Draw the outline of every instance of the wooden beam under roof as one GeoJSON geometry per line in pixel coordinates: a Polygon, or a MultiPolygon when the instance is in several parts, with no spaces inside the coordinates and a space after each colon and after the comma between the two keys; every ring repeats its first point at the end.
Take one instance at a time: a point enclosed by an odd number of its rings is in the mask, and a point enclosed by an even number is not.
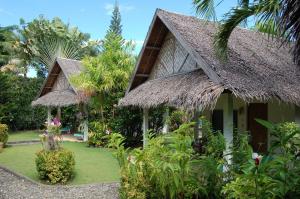
{"type": "Polygon", "coordinates": [[[160,47],[152,46],[147,46],[144,48],[151,50],[160,50],[161,48],[160,47]]]}
{"type": "Polygon", "coordinates": [[[137,77],[149,77],[149,74],[143,74],[139,73],[141,74],[136,74],[137,77]]]}

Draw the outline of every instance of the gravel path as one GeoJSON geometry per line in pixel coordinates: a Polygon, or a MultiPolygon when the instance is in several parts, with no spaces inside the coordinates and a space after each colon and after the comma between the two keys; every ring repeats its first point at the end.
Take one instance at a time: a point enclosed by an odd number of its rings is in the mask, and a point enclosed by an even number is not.
{"type": "Polygon", "coordinates": [[[110,183],[98,184],[74,186],[69,185],[65,186],[56,186],[44,185],[37,183],[31,181],[21,176],[12,173],[1,168],[0,169],[0,199],[55,199],[77,199],[81,198],[88,199],[95,199],[93,198],[102,199],[113,199],[118,198],[118,191],[119,183],[110,183]]]}

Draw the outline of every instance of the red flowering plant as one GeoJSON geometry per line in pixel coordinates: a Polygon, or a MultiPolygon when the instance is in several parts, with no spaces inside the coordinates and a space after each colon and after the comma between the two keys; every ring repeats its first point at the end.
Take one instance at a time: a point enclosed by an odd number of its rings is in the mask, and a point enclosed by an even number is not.
{"type": "Polygon", "coordinates": [[[41,137],[41,139],[43,146],[45,150],[55,150],[60,148],[60,146],[59,142],[62,140],[61,135],[60,129],[61,127],[61,123],[59,119],[58,118],[54,118],[49,125],[48,123],[47,125],[47,129],[43,134],[41,137]]]}

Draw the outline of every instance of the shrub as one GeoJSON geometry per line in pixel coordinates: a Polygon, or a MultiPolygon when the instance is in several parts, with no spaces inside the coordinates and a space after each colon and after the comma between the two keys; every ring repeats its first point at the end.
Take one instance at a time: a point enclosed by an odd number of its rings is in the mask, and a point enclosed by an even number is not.
{"type": "Polygon", "coordinates": [[[225,185],[222,192],[229,198],[300,198],[300,193],[299,189],[300,183],[299,175],[300,171],[300,161],[297,157],[299,152],[299,141],[300,129],[297,124],[288,122],[275,125],[263,120],[256,120],[269,129],[272,137],[270,149],[267,154],[261,158],[257,158],[254,160],[250,159],[246,162],[239,162],[241,168],[238,173],[234,174],[235,179],[225,185]]]}
{"type": "Polygon", "coordinates": [[[112,134],[111,138],[110,146],[117,149],[115,153],[119,162],[121,169],[121,183],[120,196],[124,198],[186,198],[216,196],[221,190],[223,178],[220,163],[211,157],[200,157],[193,151],[192,144],[191,129],[193,129],[193,124],[184,124],[177,130],[169,134],[149,138],[148,143],[145,149],[135,149],[131,151],[125,149],[123,144],[124,138],[118,134],[112,134]]]}
{"type": "Polygon", "coordinates": [[[61,149],[52,151],[43,150],[39,151],[36,155],[37,155],[36,160],[36,167],[40,179],[52,183],[50,184],[62,183],[62,184],[66,183],[69,179],[73,177],[75,164],[75,161],[73,153],[65,149],[61,149]]]}
{"type": "Polygon", "coordinates": [[[187,122],[188,122],[188,118],[189,118],[187,113],[182,110],[176,110],[172,112],[169,117],[167,121],[167,123],[169,126],[169,130],[172,131],[173,131],[179,128],[179,126],[187,122]]]}
{"type": "Polygon", "coordinates": [[[90,122],[89,125],[89,129],[90,131],[88,137],[88,145],[90,146],[99,147],[103,147],[107,145],[107,135],[109,132],[106,125],[100,122],[90,122]]]}
{"type": "Polygon", "coordinates": [[[3,146],[5,146],[7,142],[8,138],[8,126],[5,124],[1,124],[0,122],[0,142],[4,143],[3,144],[3,146]]]}

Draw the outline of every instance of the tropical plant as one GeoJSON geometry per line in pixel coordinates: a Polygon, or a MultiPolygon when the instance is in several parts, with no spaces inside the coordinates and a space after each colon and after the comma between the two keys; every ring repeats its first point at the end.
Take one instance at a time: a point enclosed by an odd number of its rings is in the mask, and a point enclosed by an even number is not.
{"type": "Polygon", "coordinates": [[[269,153],[261,158],[257,158],[254,160],[250,159],[246,162],[239,164],[241,168],[238,173],[235,173],[234,180],[224,186],[223,191],[226,197],[231,198],[297,198],[300,194],[298,190],[300,179],[298,175],[300,168],[300,160],[297,158],[299,150],[299,140],[300,130],[299,126],[294,123],[289,123],[273,124],[269,122],[261,120],[256,120],[261,124],[270,130],[271,136],[275,139],[272,139],[269,153]]]}
{"type": "Polygon", "coordinates": [[[223,178],[222,162],[220,158],[216,159],[212,156],[200,156],[193,151],[192,144],[194,123],[185,123],[172,133],[164,135],[149,136],[148,143],[144,149],[135,149],[130,151],[124,147],[124,138],[119,134],[112,134],[112,138],[109,145],[117,149],[115,153],[121,168],[121,185],[120,194],[122,198],[193,198],[198,197],[209,198],[217,198],[220,194],[221,189],[224,181],[223,178]]]}
{"type": "MultiPolygon", "coordinates": [[[[95,57],[87,57],[82,60],[83,64],[85,68],[84,72],[72,78],[72,82],[81,90],[88,95],[92,96],[97,99],[91,102],[98,103],[99,110],[101,117],[101,121],[104,122],[105,118],[104,113],[105,109],[105,105],[109,99],[109,94],[110,96],[112,92],[118,95],[118,92],[123,92],[127,85],[129,78],[130,72],[134,64],[135,58],[131,55],[133,48],[130,43],[125,43],[122,37],[115,34],[116,33],[110,32],[106,37],[103,44],[103,51],[99,56],[95,57]]],[[[112,106],[115,104],[111,104],[108,106],[112,106]]]]}
{"type": "MultiPolygon", "coordinates": [[[[233,30],[251,17],[255,20],[255,23],[259,30],[263,31],[271,36],[284,37],[287,42],[295,41],[294,53],[295,61],[299,64],[300,51],[299,22],[298,20],[299,16],[300,2],[293,0],[256,0],[252,1],[246,0],[240,0],[236,7],[232,8],[225,16],[215,38],[215,48],[217,55],[222,59],[227,59],[228,40],[233,30]]],[[[223,1],[218,1],[218,3],[214,0],[193,0],[196,9],[196,13],[203,18],[217,20],[215,8],[223,1]]]]}
{"type": "Polygon", "coordinates": [[[20,59],[19,67],[27,68],[29,65],[35,67],[38,72],[45,73],[51,68],[56,58],[59,57],[74,59],[81,59],[85,55],[96,55],[99,51],[99,42],[89,40],[90,36],[87,34],[80,32],[77,27],[72,27],[68,24],[63,23],[61,19],[55,18],[51,21],[41,16],[35,19],[31,22],[27,23],[22,19],[18,30],[17,39],[14,46],[16,51],[16,58],[20,59]]]}

